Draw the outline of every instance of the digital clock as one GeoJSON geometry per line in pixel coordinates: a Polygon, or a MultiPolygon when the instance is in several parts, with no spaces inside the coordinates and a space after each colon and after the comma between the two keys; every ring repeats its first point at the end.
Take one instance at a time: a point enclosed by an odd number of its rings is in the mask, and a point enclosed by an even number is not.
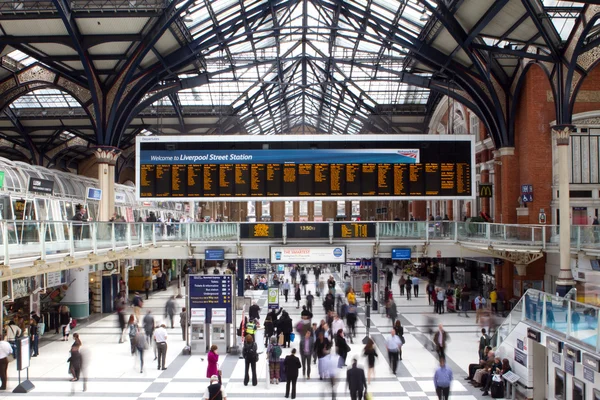
{"type": "Polygon", "coordinates": [[[286,233],[288,238],[306,239],[319,238],[329,238],[329,223],[325,222],[321,223],[286,223],[286,233]]]}

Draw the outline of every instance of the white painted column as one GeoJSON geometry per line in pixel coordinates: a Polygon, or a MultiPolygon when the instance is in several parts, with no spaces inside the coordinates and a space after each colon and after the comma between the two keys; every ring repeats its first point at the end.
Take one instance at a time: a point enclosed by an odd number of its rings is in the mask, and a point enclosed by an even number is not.
{"type": "Polygon", "coordinates": [[[108,221],[112,216],[114,212],[114,201],[115,193],[114,189],[115,173],[115,165],[120,154],[120,150],[113,148],[98,148],[95,152],[97,160],[99,187],[102,191],[102,198],[99,204],[99,211],[98,216],[91,216],[99,221],[108,221]]]}
{"type": "Polygon", "coordinates": [[[556,139],[558,159],[559,197],[560,222],[559,241],[560,263],[560,271],[556,284],[558,294],[564,296],[575,284],[571,269],[571,262],[570,251],[571,247],[570,240],[571,232],[570,209],[570,202],[568,164],[570,135],[574,128],[572,125],[559,125],[551,127],[553,135],[556,139]]]}

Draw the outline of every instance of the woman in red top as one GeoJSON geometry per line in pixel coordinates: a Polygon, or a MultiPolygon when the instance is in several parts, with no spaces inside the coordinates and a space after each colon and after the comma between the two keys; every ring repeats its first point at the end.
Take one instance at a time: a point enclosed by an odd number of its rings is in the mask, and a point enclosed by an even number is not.
{"type": "Polygon", "coordinates": [[[212,345],[209,352],[207,356],[208,360],[207,374],[207,378],[209,378],[214,375],[218,375],[218,359],[219,357],[217,351],[218,347],[216,345],[212,345]]]}
{"type": "Polygon", "coordinates": [[[370,303],[371,295],[371,285],[370,281],[368,281],[364,283],[362,289],[365,296],[366,305],[370,303]]]}

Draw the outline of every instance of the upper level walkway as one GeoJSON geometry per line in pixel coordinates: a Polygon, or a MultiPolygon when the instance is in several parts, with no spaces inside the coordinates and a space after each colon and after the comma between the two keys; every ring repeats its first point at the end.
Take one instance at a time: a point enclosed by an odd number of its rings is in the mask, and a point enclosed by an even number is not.
{"type": "MultiPolygon", "coordinates": [[[[29,221],[2,220],[0,224],[0,261],[5,267],[18,268],[30,265],[60,262],[67,257],[75,258],[92,254],[100,255],[112,252],[127,251],[172,245],[184,246],[211,245],[226,245],[240,248],[247,244],[260,245],[325,243],[354,246],[363,245],[388,248],[407,246],[445,246],[449,249],[458,247],[483,252],[490,248],[497,250],[528,252],[558,252],[559,227],[551,225],[521,225],[443,221],[415,222],[328,222],[202,223],[138,223],[29,221]],[[307,234],[301,240],[291,233],[300,230],[295,224],[314,227],[315,232],[328,232],[328,235],[307,234]],[[341,223],[344,227],[335,227],[341,223]]],[[[571,232],[572,250],[595,254],[600,254],[600,226],[573,226],[571,232]]]]}

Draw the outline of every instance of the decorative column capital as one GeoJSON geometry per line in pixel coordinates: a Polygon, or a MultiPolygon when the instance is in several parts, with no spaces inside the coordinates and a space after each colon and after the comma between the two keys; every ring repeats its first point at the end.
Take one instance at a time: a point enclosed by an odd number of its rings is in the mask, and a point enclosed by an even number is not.
{"type": "Polygon", "coordinates": [[[575,125],[562,124],[564,125],[556,125],[551,127],[552,133],[556,140],[558,146],[569,145],[570,134],[575,131],[575,125]]]}
{"type": "Polygon", "coordinates": [[[121,153],[120,149],[113,147],[96,147],[94,154],[96,158],[98,163],[105,163],[111,165],[115,165],[121,153]]]}

